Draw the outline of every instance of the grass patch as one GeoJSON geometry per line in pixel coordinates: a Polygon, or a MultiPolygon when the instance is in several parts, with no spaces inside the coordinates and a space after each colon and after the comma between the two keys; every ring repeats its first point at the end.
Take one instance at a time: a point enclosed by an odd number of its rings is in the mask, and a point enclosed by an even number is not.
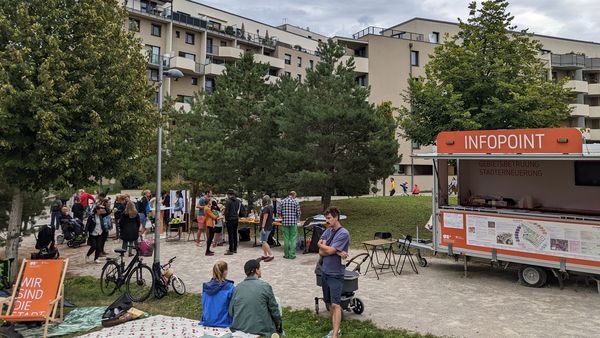
{"type": "MultiPolygon", "coordinates": [[[[165,298],[159,300],[151,299],[142,303],[136,303],[135,307],[154,315],[178,316],[196,320],[201,318],[202,309],[200,295],[194,294],[177,295],[173,292],[169,292],[165,298]]],[[[322,337],[331,329],[331,323],[328,317],[317,315],[313,312],[308,310],[293,310],[285,307],[283,317],[284,328],[288,337],[297,338],[322,337]]],[[[98,279],[91,277],[69,276],[65,282],[65,297],[71,302],[79,306],[108,306],[120,295],[104,296],[101,292],[98,279]]],[[[423,335],[410,333],[404,330],[391,330],[378,328],[370,321],[352,320],[343,320],[342,325],[343,337],[380,338],[385,337],[394,338],[411,337],[415,338],[422,337],[434,337],[430,335],[423,335]]]]}
{"type": "MultiPolygon", "coordinates": [[[[393,237],[397,238],[406,235],[416,236],[416,228],[419,227],[419,238],[431,238],[431,232],[427,231],[424,227],[432,213],[432,201],[430,196],[402,196],[398,197],[381,197],[348,199],[332,201],[332,206],[338,207],[343,214],[349,217],[341,223],[349,230],[351,237],[351,247],[362,248],[362,241],[373,239],[374,233],[379,231],[392,233],[393,237]]],[[[320,201],[311,201],[301,203],[303,217],[321,213],[320,201]]]]}

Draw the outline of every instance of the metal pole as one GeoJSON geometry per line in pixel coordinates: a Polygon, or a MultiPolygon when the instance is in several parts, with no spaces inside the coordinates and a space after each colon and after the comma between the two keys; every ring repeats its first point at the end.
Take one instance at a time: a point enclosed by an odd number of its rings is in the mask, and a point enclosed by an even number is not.
{"type": "MultiPolygon", "coordinates": [[[[161,219],[160,215],[161,193],[161,183],[162,137],[162,119],[159,119],[159,123],[157,131],[157,172],[156,187],[155,210],[155,237],[154,264],[160,264],[160,231],[161,219]]],[[[158,111],[160,116],[162,117],[163,93],[163,60],[159,57],[159,73],[158,77],[159,81],[158,104],[158,111]]]]}
{"type": "MultiPolygon", "coordinates": [[[[411,138],[410,143],[410,157],[411,161],[410,168],[410,182],[409,192],[410,190],[411,192],[414,187],[414,157],[413,159],[414,151],[414,142],[411,138]]],[[[413,44],[409,42],[409,77],[412,78],[413,71],[412,60],[412,54],[413,48],[412,50],[413,44]]],[[[411,99],[410,106],[410,110],[412,113],[414,108],[413,103],[411,99]]]]}

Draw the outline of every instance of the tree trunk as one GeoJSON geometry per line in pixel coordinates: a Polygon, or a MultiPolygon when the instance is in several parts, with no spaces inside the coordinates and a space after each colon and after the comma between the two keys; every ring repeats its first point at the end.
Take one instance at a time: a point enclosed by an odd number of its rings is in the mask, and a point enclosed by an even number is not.
{"type": "Polygon", "coordinates": [[[331,192],[328,191],[321,196],[321,201],[322,211],[323,213],[330,207],[331,203],[331,192]]]}
{"type": "Polygon", "coordinates": [[[23,193],[20,188],[16,188],[12,200],[7,235],[6,251],[5,252],[6,258],[15,258],[14,262],[12,266],[12,279],[16,278],[19,269],[18,258],[18,248],[21,235],[21,228],[23,205],[23,193]]]}

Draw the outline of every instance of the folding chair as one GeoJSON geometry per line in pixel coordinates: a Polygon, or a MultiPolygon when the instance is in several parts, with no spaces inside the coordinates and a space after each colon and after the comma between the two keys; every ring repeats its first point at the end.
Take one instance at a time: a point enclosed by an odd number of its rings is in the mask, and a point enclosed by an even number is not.
{"type": "Polygon", "coordinates": [[[0,319],[10,323],[21,322],[45,322],[43,338],[47,336],[49,323],[60,323],[63,319],[64,295],[64,281],[68,265],[68,257],[67,259],[47,260],[23,260],[16,282],[13,288],[12,296],[5,299],[0,303],[8,306],[5,314],[0,315],[0,319]]]}
{"type": "Polygon", "coordinates": [[[199,229],[197,220],[193,220],[191,223],[191,224],[188,231],[187,241],[190,241],[190,237],[192,237],[192,240],[195,241],[196,239],[196,235],[195,237],[194,233],[198,233],[199,229]]]}
{"type": "Polygon", "coordinates": [[[410,248],[412,241],[412,236],[408,235],[403,239],[398,239],[399,253],[399,258],[397,262],[396,269],[397,273],[400,275],[402,272],[407,259],[408,259],[410,265],[413,271],[418,275],[418,270],[415,262],[414,261],[413,256],[410,250],[410,248]],[[398,270],[398,266],[402,260],[402,263],[399,272],[398,270]],[[402,255],[404,258],[402,259],[402,255]]]}

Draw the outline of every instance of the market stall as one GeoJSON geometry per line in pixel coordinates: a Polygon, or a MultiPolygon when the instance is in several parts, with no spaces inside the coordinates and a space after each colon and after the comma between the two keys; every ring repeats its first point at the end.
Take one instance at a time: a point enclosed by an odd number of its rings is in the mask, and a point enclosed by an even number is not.
{"type": "Polygon", "coordinates": [[[524,285],[538,287],[545,285],[548,272],[554,274],[561,282],[571,273],[588,275],[597,280],[600,275],[600,144],[586,144],[581,132],[574,128],[497,130],[487,131],[442,132],[438,136],[434,153],[416,155],[416,157],[434,159],[433,216],[433,240],[430,244],[414,243],[414,247],[465,257],[465,270],[468,257],[484,258],[499,263],[520,265],[519,278],[524,285]],[[457,167],[458,196],[456,205],[448,204],[448,161],[457,167]]]}

